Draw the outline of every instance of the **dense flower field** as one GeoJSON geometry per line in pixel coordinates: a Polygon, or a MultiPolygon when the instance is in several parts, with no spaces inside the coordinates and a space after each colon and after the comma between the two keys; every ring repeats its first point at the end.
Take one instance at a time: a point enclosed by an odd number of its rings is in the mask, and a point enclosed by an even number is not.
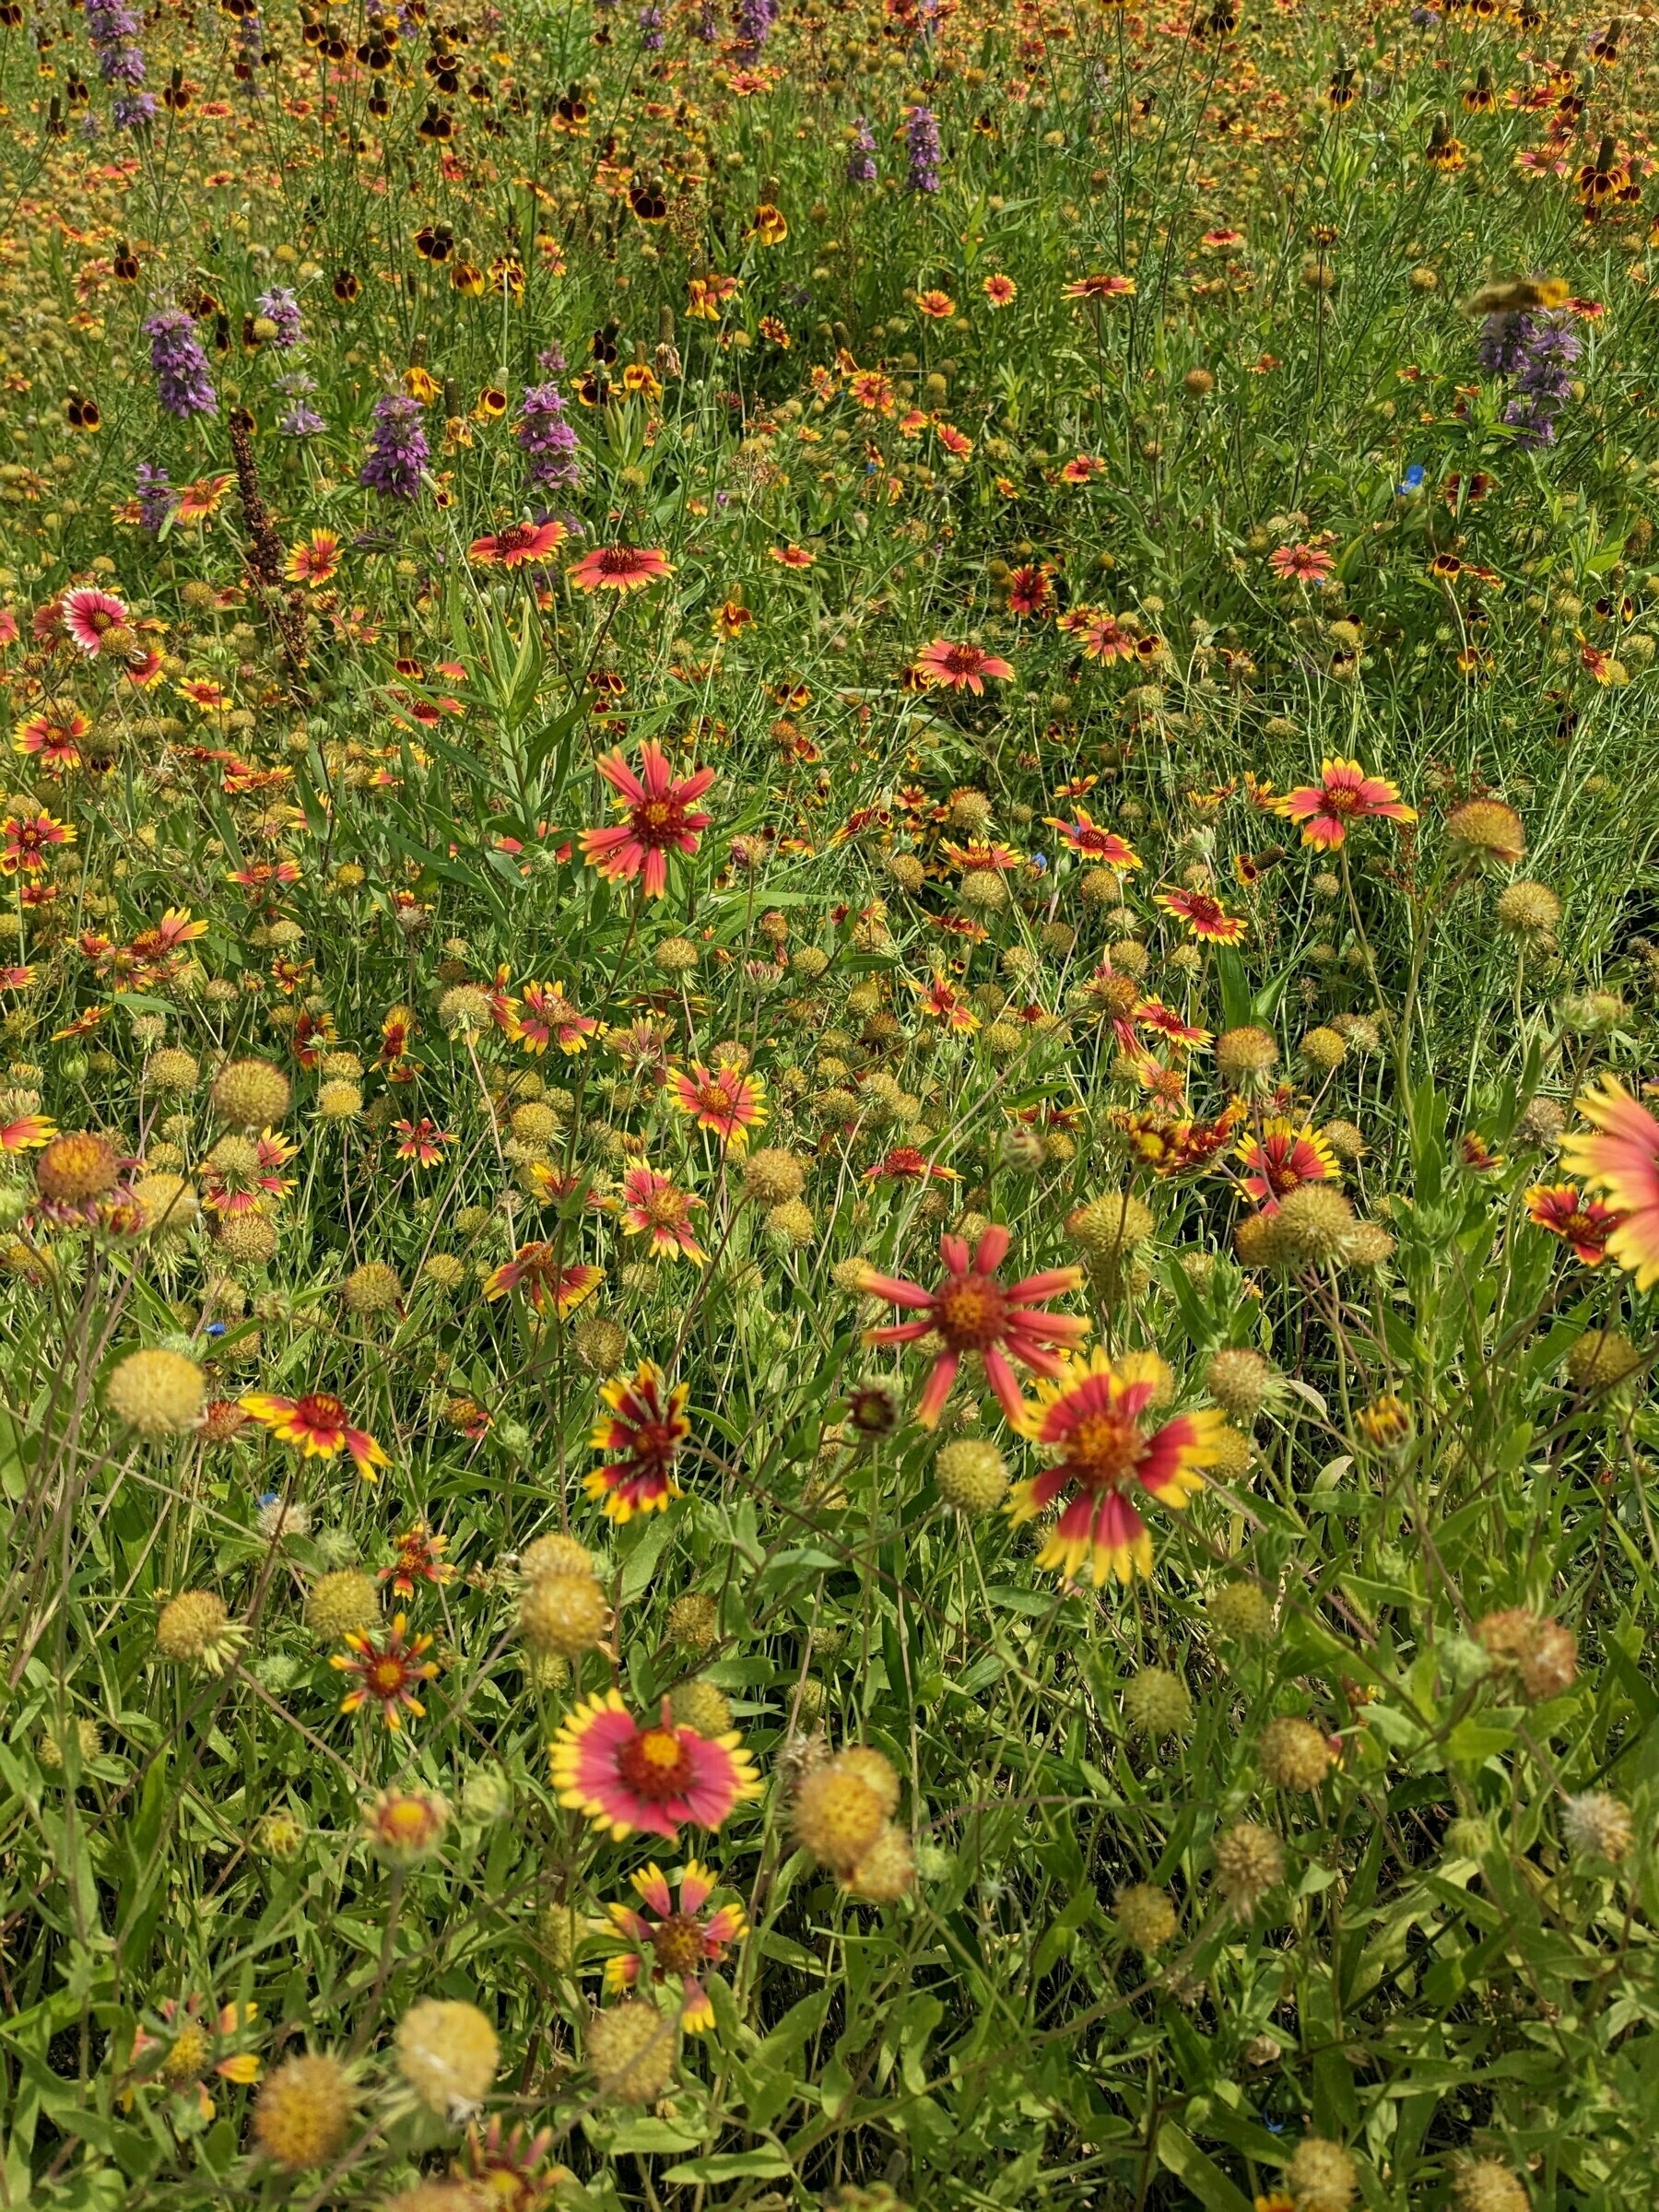
{"type": "Polygon", "coordinates": [[[1648,14],[1566,18],[1532,0],[1206,0],[1164,12],[1058,0],[0,0],[0,677],[11,744],[0,805],[0,2204],[423,2212],[1633,2212],[1654,2202],[1659,2072],[1659,1415],[1658,882],[1655,33],[1648,14]]]}

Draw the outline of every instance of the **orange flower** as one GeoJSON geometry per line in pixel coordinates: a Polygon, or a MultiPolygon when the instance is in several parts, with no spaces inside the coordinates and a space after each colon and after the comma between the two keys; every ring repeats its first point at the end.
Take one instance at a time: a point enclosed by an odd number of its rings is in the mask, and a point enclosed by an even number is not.
{"type": "Polygon", "coordinates": [[[1018,287],[1014,279],[1003,273],[997,272],[985,276],[982,288],[984,297],[993,309],[1000,309],[1012,303],[1018,293],[1018,287]]]}
{"type": "Polygon", "coordinates": [[[600,774],[623,798],[629,818],[622,825],[582,831],[581,843],[584,857],[608,880],[641,878],[647,898],[662,897],[666,889],[668,852],[674,850],[694,854],[712,817],[692,807],[715,781],[715,770],[705,765],[683,780],[675,778],[665,751],[649,738],[641,747],[641,770],[636,774],[618,751],[601,757],[595,764],[600,774]]]}
{"type": "Polygon", "coordinates": [[[931,289],[919,295],[916,300],[917,312],[927,319],[947,320],[956,313],[956,302],[947,293],[937,289],[931,289]]]}

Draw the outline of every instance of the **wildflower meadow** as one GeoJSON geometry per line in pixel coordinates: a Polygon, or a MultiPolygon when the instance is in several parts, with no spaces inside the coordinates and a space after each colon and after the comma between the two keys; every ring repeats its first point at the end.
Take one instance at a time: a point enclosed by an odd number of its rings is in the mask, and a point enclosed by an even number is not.
{"type": "Polygon", "coordinates": [[[1659,2191],[1659,13],[1563,13],[1541,0],[0,0],[0,2212],[1649,2212],[1659,2191]]]}

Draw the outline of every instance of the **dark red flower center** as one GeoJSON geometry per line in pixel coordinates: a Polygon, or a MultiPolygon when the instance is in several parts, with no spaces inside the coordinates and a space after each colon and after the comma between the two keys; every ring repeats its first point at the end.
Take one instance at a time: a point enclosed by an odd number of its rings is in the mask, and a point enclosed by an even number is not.
{"type": "Polygon", "coordinates": [[[683,1912],[677,1912],[654,1929],[651,1941],[656,1962],[664,1971],[682,1975],[693,1972],[702,1960],[702,1934],[695,1918],[683,1912]]]}
{"type": "Polygon", "coordinates": [[[625,547],[610,547],[602,550],[598,563],[599,571],[606,576],[627,577],[641,572],[647,567],[649,557],[639,549],[625,547]]]}
{"type": "Polygon", "coordinates": [[[641,1731],[619,1748],[617,1770],[622,1781],[637,1796],[649,1803],[661,1804],[683,1794],[693,1778],[693,1763],[677,1731],[658,1726],[641,1731]]]}
{"type": "Polygon", "coordinates": [[[341,1431],[347,1423],[349,1415],[346,1405],[332,1394],[313,1393],[303,1396],[296,1403],[294,1418],[297,1426],[321,1433],[341,1431]]]}
{"type": "Polygon", "coordinates": [[[1135,1421],[1118,1410],[1110,1410],[1087,1416],[1079,1420],[1065,1441],[1065,1465],[1088,1486],[1096,1488],[1116,1488],[1132,1473],[1147,1453],[1147,1444],[1135,1421]]]}
{"type": "Polygon", "coordinates": [[[1006,1297],[994,1277],[975,1272],[952,1280],[935,1297],[934,1315],[936,1327],[951,1351],[982,1350],[999,1342],[1006,1332],[1007,1306],[1006,1297]]]}
{"type": "Polygon", "coordinates": [[[677,842],[685,832],[687,825],[687,809],[677,796],[670,794],[640,801],[631,810],[630,826],[634,836],[645,846],[666,847],[677,842]]]}
{"type": "Polygon", "coordinates": [[[402,1659],[394,1653],[386,1653],[373,1657],[365,1669],[366,1679],[376,1697],[385,1700],[394,1699],[403,1691],[409,1678],[409,1670],[402,1659]]]}

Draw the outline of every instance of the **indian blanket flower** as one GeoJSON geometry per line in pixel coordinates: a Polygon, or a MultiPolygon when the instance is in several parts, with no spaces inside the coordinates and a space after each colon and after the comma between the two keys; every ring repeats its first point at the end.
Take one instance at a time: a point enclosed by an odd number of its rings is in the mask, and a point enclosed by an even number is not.
{"type": "Polygon", "coordinates": [[[1305,543],[1298,543],[1277,548],[1269,558],[1269,565],[1275,574],[1282,580],[1323,586],[1330,582],[1335,563],[1332,555],[1324,547],[1305,543]]]}
{"type": "Polygon", "coordinates": [[[688,1071],[670,1070],[667,1090],[670,1104],[691,1119],[695,1127],[710,1132],[737,1153],[747,1149],[749,1131],[764,1124],[768,1118],[763,1078],[747,1073],[737,1061],[723,1060],[712,1070],[700,1063],[694,1063],[688,1071]]]}
{"type": "Polygon", "coordinates": [[[1139,868],[1142,864],[1137,854],[1124,838],[1094,822],[1088,811],[1079,806],[1073,818],[1043,818],[1048,825],[1057,829],[1069,849],[1092,865],[1101,865],[1126,873],[1139,868]]]}
{"type": "Polygon", "coordinates": [[[1248,926],[1244,919],[1229,914],[1220,902],[1210,893],[1181,887],[1170,887],[1154,893],[1154,904],[1182,922],[1193,935],[1204,941],[1230,945],[1242,941],[1248,926]]]}
{"type": "Polygon", "coordinates": [[[385,498],[410,501],[418,496],[429,455],[419,401],[402,394],[387,394],[375,402],[371,430],[371,450],[359,473],[359,483],[385,498]]]}
{"type": "Polygon", "coordinates": [[[646,1359],[631,1376],[616,1376],[603,1386],[599,1396],[606,1410],[590,1431],[591,1449],[613,1455],[583,1478],[588,1497],[602,1503],[606,1517],[622,1524],[638,1512],[664,1510],[681,1491],[674,1474],[675,1463],[691,1428],[685,1410],[690,1391],[684,1382],[669,1386],[660,1367],[646,1359]]]}
{"type": "Polygon", "coordinates": [[[666,891],[668,853],[695,853],[712,818],[694,806],[715,782],[715,770],[704,765],[686,778],[677,778],[665,750],[653,739],[642,745],[641,770],[635,772],[619,751],[601,756],[595,764],[599,773],[622,798],[627,818],[618,825],[581,832],[583,857],[609,881],[641,879],[645,897],[659,898],[666,891]]]}
{"type": "Polygon", "coordinates": [[[529,1053],[540,1054],[554,1041],[567,1056],[581,1053],[600,1027],[594,1018],[582,1015],[557,981],[549,982],[531,982],[524,984],[521,1008],[514,1018],[512,1036],[529,1053]]]}
{"type": "Polygon", "coordinates": [[[47,811],[7,816],[0,819],[0,877],[30,876],[45,873],[51,849],[74,843],[77,834],[73,825],[52,817],[47,811]]]}
{"type": "Polygon", "coordinates": [[[1337,757],[1322,759],[1319,783],[1295,787],[1273,806],[1281,818],[1301,824],[1303,843],[1330,851],[1343,845],[1349,824],[1363,818],[1386,818],[1406,823],[1418,819],[1416,810],[1402,802],[1395,785],[1384,779],[1368,775],[1357,760],[1337,757]]]}
{"type": "Polygon", "coordinates": [[[748,1931],[742,1907],[735,1902],[706,1910],[718,1884],[712,1872],[693,1859],[670,1878],[653,1862],[629,1877],[644,1911],[622,1901],[606,1904],[607,1935],[622,1947],[606,1960],[605,1983],[607,1994],[617,1997],[633,1992],[645,1973],[658,1985],[673,1975],[681,1984],[680,2025],[687,2032],[704,2033],[713,2027],[715,2016],[700,1976],[705,1967],[722,1962],[730,1947],[748,1931]]]}
{"type": "Polygon", "coordinates": [[[24,717],[14,725],[13,747],[18,755],[36,758],[42,768],[55,775],[78,767],[82,759],[81,746],[93,728],[90,718],[70,702],[60,701],[24,717]]]}
{"type": "Polygon", "coordinates": [[[661,548],[640,548],[622,546],[597,547],[566,571],[570,583],[585,594],[606,589],[624,594],[638,591],[672,573],[672,567],[661,548]]]}
{"type": "Polygon", "coordinates": [[[1529,1219],[1566,1242],[1585,1267],[1598,1267],[1606,1254],[1607,1241],[1627,1217],[1598,1200],[1582,1196],[1574,1183],[1535,1184],[1525,1190],[1524,1200],[1529,1219]]]}
{"type": "Polygon", "coordinates": [[[976,697],[983,696],[985,679],[1010,680],[1015,672],[1011,664],[971,643],[955,643],[937,638],[918,653],[913,667],[929,686],[959,690],[965,689],[976,697]]]}
{"type": "Polygon", "coordinates": [[[112,649],[124,653],[131,650],[130,612],[121,599],[107,592],[87,585],[65,593],[58,603],[60,619],[65,635],[82,654],[92,659],[112,649]],[[105,643],[113,635],[113,648],[105,643]]]}
{"type": "Polygon", "coordinates": [[[333,1457],[344,1449],[362,1478],[371,1482],[378,1479],[378,1469],[392,1464],[372,1435],[352,1423],[345,1402],[330,1393],[313,1392],[294,1399],[261,1393],[244,1394],[238,1402],[242,1410],[269,1430],[275,1439],[300,1451],[303,1457],[333,1457]]]}
{"type": "Polygon", "coordinates": [[[704,1208],[704,1200],[681,1189],[673,1179],[645,1166],[627,1171],[622,1179],[618,1206],[625,1235],[647,1235],[653,1255],[659,1258],[683,1256],[702,1265],[707,1255],[698,1242],[690,1222],[691,1212],[704,1208]]]}
{"type": "Polygon", "coordinates": [[[157,380],[159,402],[166,411],[183,421],[197,414],[212,415],[218,412],[218,398],[209,375],[207,360],[190,315],[181,308],[158,309],[141,326],[150,344],[151,366],[157,380]]]}
{"type": "Polygon", "coordinates": [[[594,1293],[605,1280],[602,1267],[564,1263],[556,1243],[534,1241],[519,1247],[512,1260],[498,1267],[488,1276],[484,1288],[487,1300],[494,1301],[517,1289],[537,1313],[551,1310],[559,1319],[567,1316],[594,1293]]]}
{"type": "Polygon", "coordinates": [[[1089,1331],[1083,1317],[1048,1314],[1040,1310],[1048,1300],[1080,1288],[1084,1272],[1077,1266],[1054,1267],[1005,1286],[996,1276],[1012,1241],[1008,1230],[994,1224],[982,1231],[975,1246],[947,1231],[939,1241],[946,1278],[933,1288],[864,1266],[857,1286],[863,1293],[922,1313],[916,1321],[866,1330],[866,1343],[910,1344],[936,1334],[942,1342],[916,1406],[916,1418],[926,1428],[936,1426],[965,1353],[978,1353],[990,1383],[1011,1422],[1021,1417],[1023,1402],[1010,1359],[1042,1376],[1055,1376],[1063,1371],[1056,1347],[1077,1346],[1089,1331]]]}
{"type": "MultiPolygon", "coordinates": [[[[257,2004],[223,2006],[208,2023],[201,2018],[204,1999],[196,1994],[181,2005],[175,1998],[162,2001],[155,2031],[141,2024],[134,2035],[130,2065],[136,2083],[159,2084],[172,2093],[191,2098],[203,2123],[213,2120],[216,2108],[205,2077],[207,2074],[237,2085],[248,2085],[259,2077],[262,2063],[255,2053],[233,2047],[251,2027],[259,2010],[257,2004]]],[[[129,2109],[134,2098],[127,2090],[121,2100],[129,2109]]]]}
{"type": "Polygon", "coordinates": [[[470,542],[467,559],[477,566],[499,565],[511,570],[545,558],[569,535],[565,526],[551,518],[540,524],[513,523],[494,535],[483,535],[470,542]]]}
{"type": "Polygon", "coordinates": [[[450,1544],[447,1535],[432,1532],[425,1521],[416,1521],[395,1539],[394,1561],[379,1570],[377,1580],[390,1582],[394,1595],[405,1602],[413,1597],[418,1583],[440,1588],[453,1579],[456,1570],[442,1558],[450,1544]]]}
{"type": "Polygon", "coordinates": [[[944,1022],[948,1029],[959,1033],[971,1033],[980,1028],[979,1018],[964,997],[944,975],[935,971],[927,984],[912,978],[902,979],[918,998],[918,1011],[927,1018],[944,1022]]]}
{"type": "Polygon", "coordinates": [[[426,1116],[418,1121],[401,1120],[393,1124],[393,1133],[396,1138],[395,1152],[399,1159],[413,1160],[420,1169],[430,1169],[443,1158],[442,1147],[459,1142],[458,1134],[441,1130],[426,1116]]]}
{"type": "Polygon", "coordinates": [[[1074,1580],[1087,1562],[1097,1585],[1112,1577],[1124,1583],[1151,1572],[1153,1540],[1131,1493],[1136,1488],[1178,1510],[1203,1487],[1201,1471],[1221,1454],[1225,1416],[1214,1408],[1182,1413],[1154,1429],[1143,1418],[1170,1389],[1170,1371],[1155,1353],[1135,1353],[1111,1359],[1098,1349],[1087,1359],[1072,1358],[1052,1382],[1040,1384],[1036,1405],[1022,1408],[1017,1427],[1040,1448],[1056,1454],[1055,1464],[1037,1477],[1015,1485],[1008,1502],[1011,1518],[1021,1523],[1068,1499],[1037,1560],[1074,1580]]]}
{"type": "Polygon", "coordinates": [[[1241,1179],[1245,1189],[1265,1213],[1276,1212],[1284,1195],[1306,1182],[1340,1180],[1335,1158],[1324,1137],[1308,1125],[1299,1125],[1287,1117],[1271,1117],[1264,1121],[1259,1131],[1245,1135],[1233,1150],[1246,1169],[1241,1179]]]}
{"type": "Polygon", "coordinates": [[[330,581],[338,571],[343,542],[335,533],[319,528],[290,549],[283,571],[288,580],[315,589],[330,581]]]}
{"type": "Polygon", "coordinates": [[[383,1636],[370,1629],[351,1631],[345,1637],[347,1652],[331,1655],[330,1665],[352,1678],[352,1686],[340,1704],[341,1712],[354,1712],[371,1701],[379,1704],[384,1724],[394,1731],[401,1730],[406,1712],[423,1718],[425,1711],[418,1693],[419,1687],[438,1675],[438,1664],[425,1657],[434,1640],[429,1634],[408,1638],[406,1616],[399,1611],[383,1636]]]}
{"type": "Polygon", "coordinates": [[[1068,283],[1062,288],[1062,297],[1095,300],[1135,296],[1137,290],[1136,280],[1124,274],[1096,272],[1068,283]]]}
{"type": "Polygon", "coordinates": [[[587,1698],[566,1720],[549,1747],[553,1783],[562,1806],[578,1811],[618,1842],[641,1830],[673,1840],[683,1824],[717,1831],[738,1804],[759,1796],[762,1785],[737,1733],[705,1738],[689,1726],[676,1724],[665,1698],[659,1721],[643,1725],[629,1713],[618,1693],[613,1691],[587,1698]]]}
{"type": "Polygon", "coordinates": [[[1609,1074],[1605,1074],[1600,1089],[1588,1089],[1578,1098],[1579,1112],[1593,1124],[1593,1133],[1574,1132],[1562,1140],[1561,1164],[1614,1206],[1623,1218],[1606,1241],[1605,1250],[1617,1265],[1633,1274],[1635,1289],[1643,1292],[1659,1280],[1659,1123],[1609,1074]]]}

